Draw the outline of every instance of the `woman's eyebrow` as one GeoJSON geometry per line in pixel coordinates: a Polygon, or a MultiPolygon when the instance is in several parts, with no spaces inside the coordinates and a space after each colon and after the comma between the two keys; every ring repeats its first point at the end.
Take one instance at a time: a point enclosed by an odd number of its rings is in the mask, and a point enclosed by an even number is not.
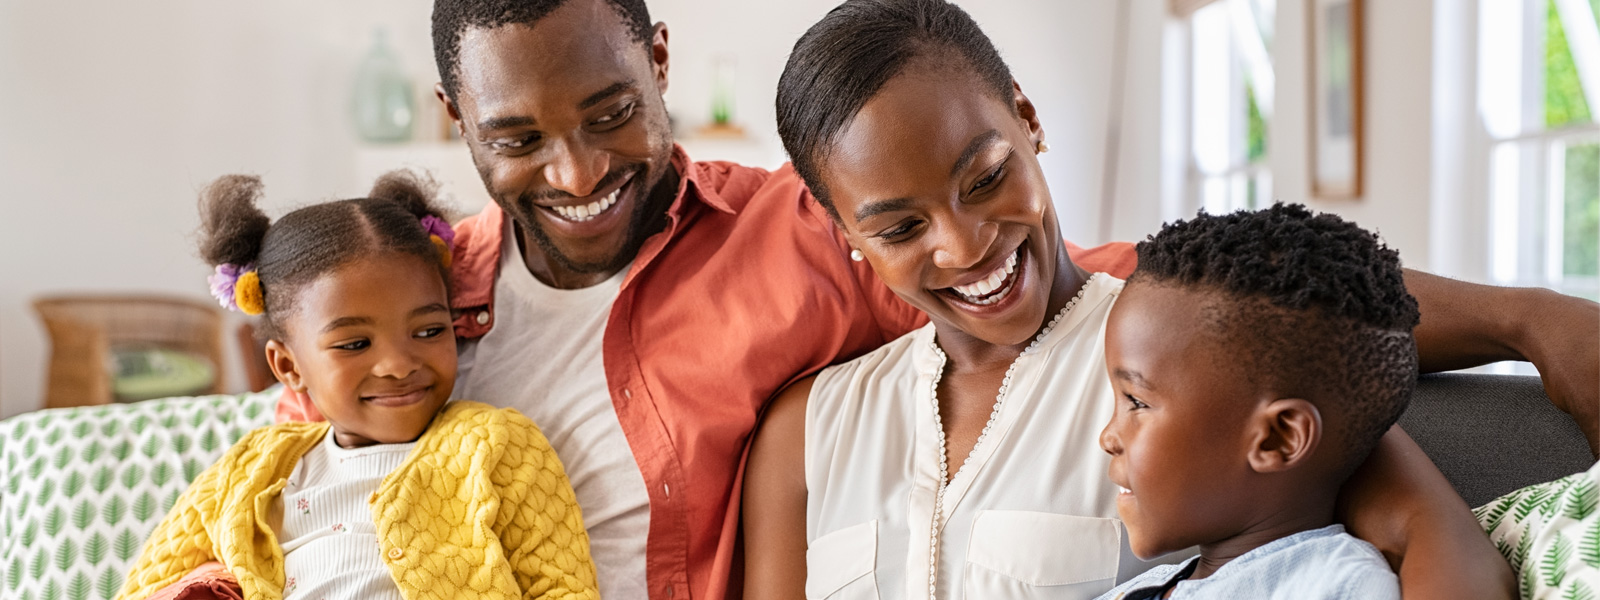
{"type": "Polygon", "coordinates": [[[1000,131],[992,129],[973,138],[966,147],[953,166],[950,173],[951,178],[956,177],[972,163],[980,151],[1000,138],[1000,131]]]}
{"type": "Polygon", "coordinates": [[[910,206],[911,202],[909,198],[897,198],[886,200],[869,202],[861,206],[854,214],[855,220],[859,222],[882,213],[891,212],[904,209],[910,206]]]}

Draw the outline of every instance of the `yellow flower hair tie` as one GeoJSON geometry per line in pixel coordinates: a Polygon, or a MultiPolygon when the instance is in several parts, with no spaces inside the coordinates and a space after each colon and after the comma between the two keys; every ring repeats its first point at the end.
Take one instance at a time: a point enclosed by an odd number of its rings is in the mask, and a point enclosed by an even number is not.
{"type": "Polygon", "coordinates": [[[453,256],[448,242],[438,235],[430,235],[429,238],[436,248],[439,253],[440,259],[443,265],[447,269],[451,267],[453,256]]]}
{"type": "Polygon", "coordinates": [[[252,269],[240,275],[234,286],[233,293],[234,303],[242,313],[249,315],[261,315],[264,311],[264,296],[258,273],[252,269]]]}

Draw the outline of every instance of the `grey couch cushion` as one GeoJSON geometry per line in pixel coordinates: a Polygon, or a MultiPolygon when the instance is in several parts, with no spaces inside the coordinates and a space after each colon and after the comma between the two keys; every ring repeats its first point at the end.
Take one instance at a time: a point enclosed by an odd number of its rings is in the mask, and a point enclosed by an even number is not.
{"type": "Polygon", "coordinates": [[[1533,484],[1551,481],[1587,470],[1596,462],[1576,421],[1550,404],[1538,377],[1448,373],[1422,376],[1408,408],[1398,423],[1432,459],[1470,506],[1479,506],[1509,492],[1533,484]]]}

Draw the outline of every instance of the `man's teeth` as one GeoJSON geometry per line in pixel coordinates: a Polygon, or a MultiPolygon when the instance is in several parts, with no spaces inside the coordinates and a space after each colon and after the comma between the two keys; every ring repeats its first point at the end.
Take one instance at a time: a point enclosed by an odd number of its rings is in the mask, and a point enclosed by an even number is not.
{"type": "Polygon", "coordinates": [[[1121,487],[1119,487],[1119,492],[1122,494],[1131,494],[1131,490],[1127,488],[1121,487]]]}
{"type": "Polygon", "coordinates": [[[567,220],[580,222],[589,220],[608,209],[616,203],[619,190],[611,193],[599,200],[580,206],[560,206],[552,207],[554,211],[567,220]]]}
{"type": "Polygon", "coordinates": [[[1018,261],[1018,253],[1013,253],[1002,266],[993,271],[985,278],[974,283],[952,287],[956,292],[968,298],[978,298],[986,295],[1000,288],[1014,271],[1018,261]]]}

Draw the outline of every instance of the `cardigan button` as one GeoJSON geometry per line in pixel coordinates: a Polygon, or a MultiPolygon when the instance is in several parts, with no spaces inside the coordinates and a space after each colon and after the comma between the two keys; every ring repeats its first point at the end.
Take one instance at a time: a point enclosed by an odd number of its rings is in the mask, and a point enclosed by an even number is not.
{"type": "Polygon", "coordinates": [[[490,316],[488,311],[480,311],[475,318],[477,324],[481,325],[485,325],[489,323],[490,316]]]}
{"type": "Polygon", "coordinates": [[[390,549],[387,554],[388,558],[392,560],[400,560],[404,555],[404,551],[400,548],[396,547],[390,549]]]}

